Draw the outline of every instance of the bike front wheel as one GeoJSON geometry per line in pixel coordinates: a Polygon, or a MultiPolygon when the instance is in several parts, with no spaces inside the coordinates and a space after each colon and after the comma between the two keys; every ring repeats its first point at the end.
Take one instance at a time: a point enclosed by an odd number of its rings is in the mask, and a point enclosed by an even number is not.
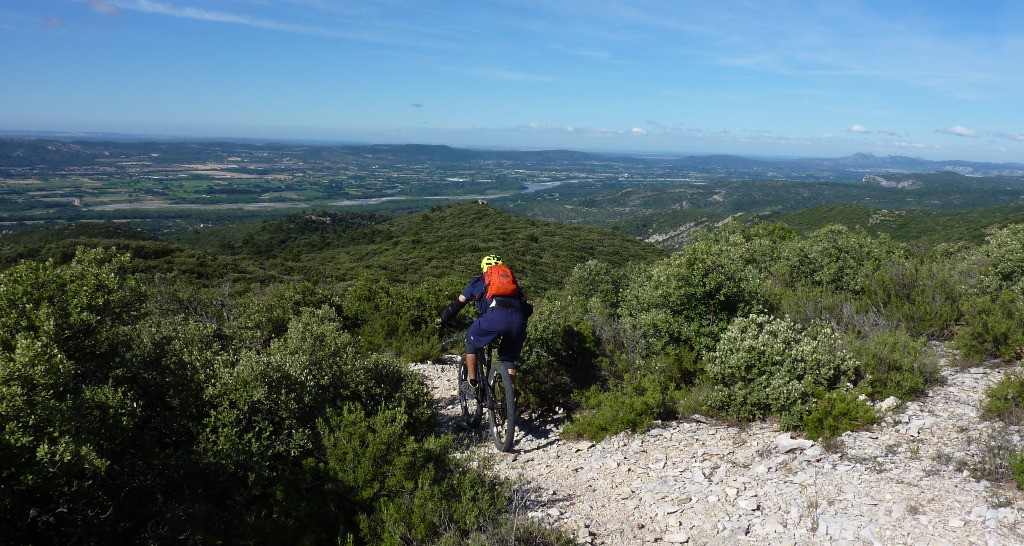
{"type": "Polygon", "coordinates": [[[490,379],[489,386],[490,399],[487,406],[489,423],[494,444],[499,451],[509,451],[513,443],[516,417],[516,407],[512,379],[504,363],[493,369],[490,379]]]}
{"type": "Polygon", "coordinates": [[[480,424],[484,408],[480,401],[480,396],[476,389],[470,388],[467,382],[467,375],[465,366],[461,363],[457,363],[458,391],[458,397],[463,420],[465,424],[468,428],[476,428],[480,424]]]}

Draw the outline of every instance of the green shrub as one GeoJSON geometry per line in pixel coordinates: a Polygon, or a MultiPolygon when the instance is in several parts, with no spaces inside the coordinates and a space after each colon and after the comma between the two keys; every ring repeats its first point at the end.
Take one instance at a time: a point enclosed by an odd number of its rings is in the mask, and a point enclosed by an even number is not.
{"type": "Polygon", "coordinates": [[[347,402],[355,402],[368,409],[405,408],[410,431],[422,437],[433,429],[432,401],[421,379],[393,359],[373,355],[361,356],[354,350],[355,340],[341,329],[341,323],[332,308],[324,307],[318,309],[306,309],[291,321],[284,336],[272,341],[268,349],[244,351],[237,362],[224,362],[209,386],[207,395],[215,407],[207,419],[203,443],[211,460],[252,476],[273,476],[297,454],[308,453],[315,443],[316,419],[347,402]]]}
{"type": "Polygon", "coordinates": [[[598,442],[609,436],[628,430],[637,431],[644,431],[650,428],[653,420],[661,418],[669,418],[674,416],[674,399],[672,385],[657,374],[647,374],[638,378],[631,376],[605,390],[601,390],[595,387],[583,394],[580,409],[571,422],[564,427],[564,434],[568,437],[585,437],[598,442]]]}
{"type": "Polygon", "coordinates": [[[873,406],[866,402],[858,399],[859,395],[853,392],[837,390],[826,393],[820,398],[816,407],[804,418],[803,423],[806,437],[826,442],[830,441],[848,431],[862,429],[876,422],[876,418],[873,406]]]}
{"type": "Polygon", "coordinates": [[[982,407],[982,416],[988,419],[996,419],[1010,425],[1018,425],[1024,423],[1024,376],[1020,373],[1010,373],[985,390],[985,400],[982,407]]]}
{"type": "Polygon", "coordinates": [[[1002,229],[986,238],[986,243],[968,253],[963,263],[969,279],[969,284],[977,294],[993,294],[1006,290],[1012,291],[1019,296],[1024,296],[1024,224],[1015,224],[1002,229]]]}
{"type": "Polygon", "coordinates": [[[564,302],[572,308],[574,316],[582,318],[596,311],[612,310],[620,308],[622,290],[626,285],[629,275],[630,267],[616,267],[594,260],[576,265],[564,284],[549,300],[557,299],[564,302]]]}
{"type": "Polygon", "coordinates": [[[1011,454],[1009,464],[1013,478],[1019,489],[1024,490],[1024,451],[1018,451],[1011,454]]]}
{"type": "Polygon", "coordinates": [[[351,537],[356,544],[482,544],[495,535],[509,544],[567,544],[567,537],[512,511],[513,487],[488,472],[489,461],[466,460],[452,438],[434,438],[433,401],[421,378],[392,356],[366,355],[332,306],[302,307],[305,302],[325,303],[334,299],[304,285],[261,288],[177,290],[185,283],[144,283],[131,273],[131,259],[112,251],[81,250],[64,263],[23,263],[0,272],[0,517],[0,536],[10,543],[343,543],[351,537]]]}
{"type": "Polygon", "coordinates": [[[914,339],[902,331],[879,331],[868,335],[866,339],[851,339],[848,343],[848,348],[855,359],[859,362],[863,378],[858,386],[858,390],[875,400],[881,400],[893,396],[905,401],[914,399],[925,393],[927,389],[939,380],[940,374],[937,356],[927,346],[924,339],[914,339]]]}
{"type": "Polygon", "coordinates": [[[841,225],[829,225],[803,238],[789,240],[782,252],[776,271],[786,286],[808,285],[817,286],[832,291],[862,294],[870,283],[870,278],[882,264],[902,258],[907,251],[904,247],[894,242],[887,236],[872,237],[862,230],[853,230],[841,225]]]}
{"type": "MultiPolygon", "coordinates": [[[[375,276],[364,275],[345,285],[342,306],[345,329],[355,334],[360,344],[360,351],[394,354],[410,361],[420,361],[437,356],[439,351],[436,328],[434,322],[443,306],[453,299],[461,290],[465,281],[449,277],[440,282],[425,281],[417,284],[402,284],[375,276]]],[[[467,315],[473,311],[467,309],[462,312],[467,315]]]]}
{"type": "Polygon", "coordinates": [[[821,324],[805,329],[787,318],[782,319],[757,314],[735,319],[719,340],[715,351],[709,355],[706,364],[706,380],[712,388],[709,404],[725,414],[744,421],[758,419],[773,415],[779,417],[781,426],[787,429],[798,428],[814,407],[816,391],[837,389],[854,379],[856,363],[849,354],[840,348],[839,335],[821,324]]]}
{"type": "Polygon", "coordinates": [[[518,381],[519,401],[524,410],[545,414],[553,412],[556,407],[569,407],[573,406],[572,395],[575,390],[593,385],[601,379],[600,350],[586,322],[572,321],[570,308],[558,301],[539,303],[528,324],[527,339],[522,352],[519,365],[520,377],[518,381]]]}
{"type": "Polygon", "coordinates": [[[266,347],[272,339],[283,336],[292,318],[304,307],[317,307],[327,304],[338,304],[318,294],[314,287],[307,283],[284,283],[256,287],[235,297],[228,296],[229,300],[222,304],[226,309],[228,319],[225,328],[227,334],[235,338],[238,344],[245,347],[266,347]]]}
{"type": "Polygon", "coordinates": [[[980,359],[997,358],[1010,359],[1017,358],[1024,349],[1024,331],[1020,326],[1024,321],[1024,298],[1011,291],[1003,291],[993,295],[981,295],[968,299],[964,305],[963,324],[954,336],[953,343],[966,359],[980,359]]]}
{"type": "Polygon", "coordinates": [[[338,414],[321,422],[319,428],[324,444],[324,458],[318,465],[318,473],[329,482],[326,507],[316,500],[311,506],[301,491],[296,491],[306,511],[328,510],[337,520],[323,515],[313,519],[308,512],[303,520],[327,523],[319,535],[307,536],[308,542],[319,543],[352,541],[357,544],[497,544],[495,538],[504,537],[508,544],[568,544],[568,537],[523,521],[523,515],[510,512],[515,490],[511,483],[501,481],[487,470],[490,462],[457,456],[460,450],[451,437],[432,437],[421,444],[408,435],[404,414],[394,410],[367,416],[356,406],[348,405],[338,414]]]}
{"type": "Polygon", "coordinates": [[[959,317],[963,291],[960,284],[962,280],[951,263],[928,254],[911,259],[902,259],[895,257],[882,263],[866,281],[863,299],[872,309],[877,308],[890,324],[897,325],[913,336],[926,336],[930,338],[949,338],[959,317]]]}
{"type": "Polygon", "coordinates": [[[840,331],[868,333],[893,329],[896,325],[876,307],[859,296],[844,292],[839,292],[819,286],[799,285],[781,290],[780,311],[796,322],[803,324],[818,322],[830,324],[840,331]]]}
{"type": "Polygon", "coordinates": [[[689,246],[683,251],[656,264],[648,270],[638,270],[628,284],[620,311],[624,327],[634,346],[633,353],[642,358],[683,350],[693,350],[701,354],[713,348],[719,336],[733,318],[774,306],[768,280],[744,264],[739,253],[725,241],[706,239],[689,246]]]}

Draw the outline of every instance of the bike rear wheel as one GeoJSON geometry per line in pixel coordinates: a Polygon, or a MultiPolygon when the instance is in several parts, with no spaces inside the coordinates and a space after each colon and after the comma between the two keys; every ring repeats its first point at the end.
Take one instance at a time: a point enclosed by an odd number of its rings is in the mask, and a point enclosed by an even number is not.
{"type": "Polygon", "coordinates": [[[487,405],[488,415],[492,438],[496,447],[500,451],[509,451],[513,443],[516,417],[516,407],[512,379],[505,364],[501,363],[492,371],[489,383],[489,390],[490,398],[487,405]]]}
{"type": "Polygon", "coordinates": [[[457,375],[458,379],[458,397],[463,419],[467,427],[472,428],[478,427],[481,421],[484,407],[480,400],[478,389],[473,389],[468,386],[466,367],[463,363],[458,363],[457,366],[458,371],[457,375]]]}

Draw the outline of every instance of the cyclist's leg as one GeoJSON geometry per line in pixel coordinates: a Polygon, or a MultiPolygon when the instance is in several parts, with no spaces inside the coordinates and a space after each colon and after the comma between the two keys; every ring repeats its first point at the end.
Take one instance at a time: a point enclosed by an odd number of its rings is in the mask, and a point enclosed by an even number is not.
{"type": "Polygon", "coordinates": [[[492,321],[487,321],[483,320],[489,315],[486,314],[475,321],[467,331],[465,345],[465,360],[467,368],[467,376],[473,384],[476,380],[476,354],[477,350],[485,346],[499,336],[501,332],[493,329],[492,321]]]}
{"type": "Polygon", "coordinates": [[[515,367],[519,357],[526,338],[526,322],[521,313],[512,313],[506,327],[503,332],[498,348],[498,353],[499,359],[506,364],[510,375],[514,380],[517,372],[515,367]]]}

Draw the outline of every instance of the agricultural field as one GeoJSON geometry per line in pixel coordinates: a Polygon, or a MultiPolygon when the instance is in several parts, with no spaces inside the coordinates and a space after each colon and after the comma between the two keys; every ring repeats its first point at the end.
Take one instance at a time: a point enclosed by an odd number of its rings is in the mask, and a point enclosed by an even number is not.
{"type": "MultiPolygon", "coordinates": [[[[1024,166],[1015,164],[943,163],[896,157],[880,158],[865,154],[831,160],[758,160],[728,156],[684,157],[617,156],[567,151],[492,151],[416,145],[335,146],[228,142],[77,142],[0,138],[0,231],[13,232],[33,226],[91,220],[127,223],[158,234],[281,216],[302,210],[355,211],[400,214],[455,202],[483,201],[534,219],[607,227],[672,248],[684,243],[697,230],[730,217],[773,218],[841,204],[890,211],[940,211],[1024,206],[1024,166]]],[[[809,222],[806,214],[794,219],[809,222]]]]}

